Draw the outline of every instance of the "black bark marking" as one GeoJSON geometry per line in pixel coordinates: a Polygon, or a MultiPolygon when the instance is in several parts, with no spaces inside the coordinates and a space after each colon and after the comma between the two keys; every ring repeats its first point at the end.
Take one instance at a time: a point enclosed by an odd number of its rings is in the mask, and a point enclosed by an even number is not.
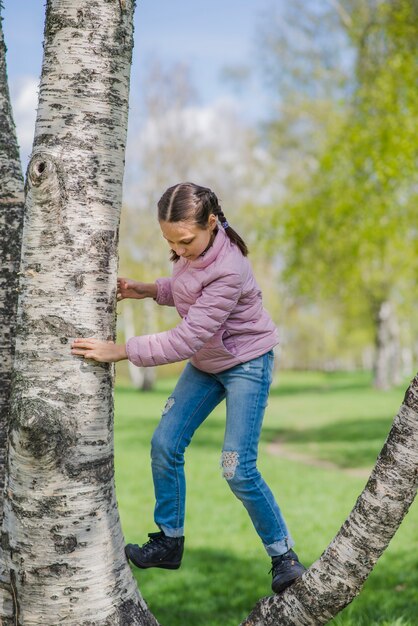
{"type": "Polygon", "coordinates": [[[158,622],[145,606],[144,606],[137,600],[130,599],[122,603],[104,622],[89,621],[84,621],[79,626],[159,626],[158,622]]]}
{"type": "Polygon", "coordinates": [[[46,44],[50,43],[50,40],[61,30],[65,28],[77,28],[79,25],[82,26],[82,21],[80,25],[80,20],[77,21],[65,15],[59,14],[57,10],[52,8],[52,3],[48,1],[45,22],[44,39],[45,37],[46,44]]]}
{"type": "Polygon", "coordinates": [[[116,235],[113,230],[100,230],[92,234],[90,245],[90,248],[92,252],[96,251],[98,263],[98,269],[107,272],[112,261],[117,253],[117,244],[116,235]]]}
{"type": "Polygon", "coordinates": [[[75,551],[77,547],[78,543],[77,538],[73,535],[62,536],[54,532],[54,529],[51,529],[52,539],[53,537],[55,551],[59,554],[69,554],[75,551]]]}
{"type": "Polygon", "coordinates": [[[83,593],[89,590],[89,587],[85,586],[83,587],[66,587],[63,592],[63,595],[66,596],[72,595],[74,593],[83,593]]]}
{"type": "Polygon", "coordinates": [[[109,481],[113,479],[114,473],[113,455],[109,455],[105,457],[96,459],[91,461],[74,464],[66,462],[64,470],[68,476],[89,484],[93,482],[106,484],[109,481]]]}
{"type": "Polygon", "coordinates": [[[12,408],[11,425],[12,429],[16,430],[20,429],[24,435],[21,439],[22,446],[32,454],[34,458],[39,459],[49,456],[59,465],[77,441],[76,423],[74,418],[69,419],[63,415],[62,411],[52,406],[43,400],[35,399],[21,398],[12,408]]]}
{"type": "Polygon", "coordinates": [[[64,320],[58,316],[52,315],[47,315],[37,319],[31,334],[43,336],[48,335],[55,337],[61,336],[74,337],[90,337],[95,335],[95,332],[91,329],[80,326],[64,320]]]}
{"type": "Polygon", "coordinates": [[[66,514],[63,510],[66,504],[67,497],[65,494],[60,496],[52,496],[48,497],[44,496],[38,503],[38,514],[40,518],[47,516],[55,516],[59,512],[60,516],[64,517],[66,514]]]}
{"type": "Polygon", "coordinates": [[[13,618],[16,625],[19,624],[19,620],[20,610],[17,592],[16,585],[16,573],[14,569],[10,569],[10,578],[11,586],[13,601],[13,618]]]}
{"type": "Polygon", "coordinates": [[[85,281],[84,274],[80,272],[77,272],[77,273],[73,275],[71,280],[77,289],[81,290],[84,285],[85,281]]]}
{"type": "Polygon", "coordinates": [[[66,577],[75,575],[83,569],[81,568],[71,566],[67,563],[57,562],[45,567],[36,568],[28,571],[32,573],[38,578],[51,577],[59,579],[66,577]]]}
{"type": "Polygon", "coordinates": [[[1,536],[1,547],[3,551],[9,551],[10,549],[10,544],[9,533],[4,531],[2,531],[1,536]]]}
{"type": "Polygon", "coordinates": [[[50,147],[58,146],[62,145],[62,139],[58,135],[46,133],[40,133],[34,140],[33,144],[34,148],[41,145],[46,147],[47,146],[52,146],[50,147]]]}

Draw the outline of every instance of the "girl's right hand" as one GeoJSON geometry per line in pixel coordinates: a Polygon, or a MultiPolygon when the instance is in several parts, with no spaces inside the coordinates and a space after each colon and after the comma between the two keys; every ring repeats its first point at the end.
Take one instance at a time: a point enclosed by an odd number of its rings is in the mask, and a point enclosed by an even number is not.
{"type": "Polygon", "coordinates": [[[142,299],[148,297],[147,286],[146,284],[130,279],[118,277],[117,282],[117,300],[120,301],[124,299],[142,299]]]}

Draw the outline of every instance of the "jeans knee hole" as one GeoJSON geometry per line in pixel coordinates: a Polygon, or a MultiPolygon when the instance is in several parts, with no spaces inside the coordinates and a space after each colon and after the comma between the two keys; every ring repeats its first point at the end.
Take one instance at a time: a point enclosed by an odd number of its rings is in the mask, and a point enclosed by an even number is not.
{"type": "Polygon", "coordinates": [[[239,453],[235,451],[223,451],[221,457],[221,467],[223,471],[223,476],[226,480],[230,480],[234,478],[237,466],[239,465],[239,453]]]}
{"type": "Polygon", "coordinates": [[[173,397],[169,397],[167,401],[163,410],[162,415],[164,415],[173,407],[175,403],[175,399],[173,397]]]}

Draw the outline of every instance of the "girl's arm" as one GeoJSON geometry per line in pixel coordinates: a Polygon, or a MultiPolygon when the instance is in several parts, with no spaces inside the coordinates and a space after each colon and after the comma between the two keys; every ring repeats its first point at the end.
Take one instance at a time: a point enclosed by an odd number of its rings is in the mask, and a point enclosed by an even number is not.
{"type": "MultiPolygon", "coordinates": [[[[144,283],[130,279],[122,278],[117,278],[117,300],[120,301],[127,298],[138,299],[143,299],[147,297],[151,297],[155,299],[158,304],[164,305],[174,306],[174,302],[172,294],[170,278],[163,278],[159,279],[154,283],[144,283]]],[[[111,341],[105,341],[94,338],[76,338],[71,345],[71,353],[76,356],[80,356],[100,362],[116,362],[127,359],[128,357],[125,345],[117,344],[111,341]]]]}
{"type": "Polygon", "coordinates": [[[125,346],[126,345],[116,344],[112,341],[105,341],[94,338],[76,338],[71,345],[71,354],[78,356],[82,356],[86,359],[91,359],[100,362],[117,362],[128,358],[125,346]]]}
{"type": "Polygon", "coordinates": [[[157,298],[157,287],[156,283],[145,283],[125,278],[117,278],[117,300],[120,301],[127,298],[136,299],[143,299],[148,297],[157,298]]]}
{"type": "Polygon", "coordinates": [[[174,303],[171,286],[171,278],[163,278],[157,279],[155,283],[144,283],[124,278],[118,278],[117,283],[117,300],[120,301],[126,298],[141,299],[148,297],[153,298],[158,304],[163,305],[174,306],[174,303]]]}
{"type": "Polygon", "coordinates": [[[231,273],[221,275],[207,285],[195,303],[191,305],[186,315],[177,326],[167,331],[130,338],[126,344],[126,350],[129,360],[137,366],[152,366],[165,364],[183,360],[189,358],[194,354],[217,332],[234,308],[241,294],[242,279],[239,273],[231,273]]]}

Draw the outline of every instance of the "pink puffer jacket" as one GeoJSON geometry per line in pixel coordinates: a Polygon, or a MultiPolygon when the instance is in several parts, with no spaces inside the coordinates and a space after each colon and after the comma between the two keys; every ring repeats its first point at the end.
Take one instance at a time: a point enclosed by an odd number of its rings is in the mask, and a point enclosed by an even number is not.
{"type": "Polygon", "coordinates": [[[268,313],[263,309],[261,293],[253,275],[249,261],[229,239],[223,229],[219,228],[212,245],[203,257],[190,261],[180,258],[174,265],[172,278],[161,278],[156,281],[158,289],[156,301],[162,305],[175,306],[182,320],[175,328],[159,333],[130,338],[126,344],[128,359],[137,366],[153,366],[175,362],[190,358],[193,365],[203,371],[213,373],[219,372],[264,354],[278,343],[277,330],[268,313]]]}

